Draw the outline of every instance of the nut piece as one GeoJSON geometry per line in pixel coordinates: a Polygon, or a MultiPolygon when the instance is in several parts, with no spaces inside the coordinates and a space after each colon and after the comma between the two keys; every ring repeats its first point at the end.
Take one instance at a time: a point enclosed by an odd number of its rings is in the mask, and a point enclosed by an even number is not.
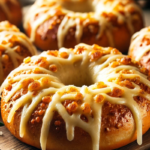
{"type": "Polygon", "coordinates": [[[31,57],[28,57],[24,59],[24,63],[26,63],[26,64],[30,62],[31,61],[31,57]]]}
{"type": "Polygon", "coordinates": [[[60,57],[67,59],[69,55],[68,54],[67,52],[61,52],[60,55],[60,57]]]}
{"type": "Polygon", "coordinates": [[[95,96],[94,99],[96,103],[100,103],[99,104],[104,102],[105,98],[103,95],[99,94],[95,96]]]}
{"type": "Polygon", "coordinates": [[[76,102],[79,104],[81,104],[83,99],[83,95],[82,94],[78,92],[75,97],[76,102]]]}
{"type": "Polygon", "coordinates": [[[83,114],[90,114],[91,112],[91,108],[89,104],[88,103],[84,103],[81,107],[82,111],[83,109],[83,114]]]}
{"type": "Polygon", "coordinates": [[[121,52],[114,48],[111,50],[111,54],[121,54],[121,52]]]}
{"type": "Polygon", "coordinates": [[[120,82],[119,81],[119,85],[129,87],[127,88],[134,89],[134,85],[132,84],[133,83],[128,80],[125,80],[120,82]]]}
{"type": "Polygon", "coordinates": [[[41,85],[45,87],[45,86],[49,86],[51,82],[50,78],[48,77],[43,77],[39,80],[41,81],[41,85]]]}
{"type": "Polygon", "coordinates": [[[51,102],[52,98],[51,96],[46,96],[42,98],[42,102],[47,103],[51,102]]]}
{"type": "Polygon", "coordinates": [[[102,56],[102,53],[101,52],[97,50],[93,50],[90,54],[90,60],[91,62],[96,61],[102,56]]]}
{"type": "Polygon", "coordinates": [[[67,110],[70,114],[75,112],[77,110],[78,106],[78,104],[77,103],[73,101],[72,103],[68,104],[68,106],[66,108],[67,110]]]}
{"type": "Polygon", "coordinates": [[[106,83],[105,85],[104,82],[101,81],[97,83],[96,82],[97,88],[103,88],[107,87],[106,83]]]}
{"type": "Polygon", "coordinates": [[[49,51],[51,50],[47,51],[48,56],[49,55],[53,55],[51,56],[57,57],[58,55],[58,51],[49,51]]]}
{"type": "Polygon", "coordinates": [[[57,72],[57,66],[55,64],[51,64],[49,67],[49,70],[53,72],[57,72]]]}
{"type": "Polygon", "coordinates": [[[35,91],[40,89],[41,87],[40,83],[37,81],[33,81],[35,82],[30,83],[28,87],[28,90],[31,91],[35,91]]]}
{"type": "Polygon", "coordinates": [[[33,80],[35,79],[29,78],[27,79],[25,79],[22,81],[21,82],[22,87],[28,87],[29,84],[35,81],[33,80]]]}
{"type": "Polygon", "coordinates": [[[121,97],[123,95],[124,91],[121,89],[117,87],[114,87],[110,95],[110,96],[115,97],[121,97]]]}

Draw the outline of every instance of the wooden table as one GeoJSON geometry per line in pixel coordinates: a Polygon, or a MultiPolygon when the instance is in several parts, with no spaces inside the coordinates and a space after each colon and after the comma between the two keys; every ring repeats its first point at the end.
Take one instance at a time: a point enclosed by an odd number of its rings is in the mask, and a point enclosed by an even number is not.
{"type": "MultiPolygon", "coordinates": [[[[1,127],[0,126],[0,131],[4,132],[3,133],[3,135],[0,135],[0,150],[40,150],[36,148],[35,148],[21,142],[17,139],[9,132],[5,126],[1,127]]],[[[143,137],[143,144],[140,146],[138,145],[136,141],[121,148],[117,149],[118,150],[150,150],[150,129],[143,137]]],[[[1,118],[0,120],[1,122],[1,118]]]]}

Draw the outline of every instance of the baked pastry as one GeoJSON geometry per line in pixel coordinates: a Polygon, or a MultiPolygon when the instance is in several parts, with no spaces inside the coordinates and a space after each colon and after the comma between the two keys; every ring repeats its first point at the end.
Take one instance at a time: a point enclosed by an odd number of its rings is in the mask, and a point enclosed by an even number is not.
{"type": "Polygon", "coordinates": [[[138,32],[134,34],[131,41],[131,45],[129,50],[129,54],[135,62],[139,64],[142,68],[143,69],[150,73],[150,27],[147,27],[138,32]]]}
{"type": "Polygon", "coordinates": [[[138,144],[142,144],[142,133],[144,134],[149,129],[150,121],[150,82],[147,78],[147,76],[140,72],[138,68],[132,63],[130,57],[122,55],[119,51],[113,48],[103,48],[96,45],[91,46],[83,44],[79,44],[73,49],[68,49],[62,48],[58,51],[50,51],[44,52],[37,56],[29,57],[25,59],[23,64],[13,71],[10,74],[4,82],[2,86],[2,117],[5,124],[12,134],[20,140],[26,143],[42,149],[43,150],[65,150],[92,150],[114,149],[127,144],[137,139],[138,144]]]}
{"type": "Polygon", "coordinates": [[[18,28],[15,26],[6,21],[0,23],[0,85],[11,71],[15,68],[19,66],[23,61],[23,59],[27,57],[27,56],[31,56],[36,54],[36,49],[32,44],[26,35],[20,32],[18,28]]]}
{"type": "Polygon", "coordinates": [[[17,26],[19,26],[21,24],[22,20],[22,11],[21,6],[18,0],[0,0],[0,22],[3,21],[7,20],[13,24],[17,26]]]}
{"type": "Polygon", "coordinates": [[[119,0],[80,0],[76,1],[72,0],[37,0],[27,14],[25,18],[24,27],[27,34],[36,45],[39,48],[43,50],[52,50],[57,49],[63,47],[69,48],[73,47],[78,43],[97,44],[105,47],[110,46],[117,48],[123,53],[127,52],[130,43],[130,39],[133,33],[139,30],[143,27],[143,20],[140,8],[135,4],[133,0],[125,0],[127,1],[119,0]]]}

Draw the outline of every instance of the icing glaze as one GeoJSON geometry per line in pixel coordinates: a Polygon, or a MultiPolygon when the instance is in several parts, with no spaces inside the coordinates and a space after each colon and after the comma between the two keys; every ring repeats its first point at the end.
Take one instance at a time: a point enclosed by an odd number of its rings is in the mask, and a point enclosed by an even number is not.
{"type": "MultiPolygon", "coordinates": [[[[32,56],[27,64],[25,59],[24,63],[19,67],[13,71],[11,73],[5,81],[2,86],[2,91],[8,83],[10,79],[13,87],[4,98],[5,102],[8,102],[15,93],[23,87],[22,82],[25,80],[31,79],[37,82],[41,85],[40,91],[37,95],[33,96],[33,91],[29,90],[26,94],[21,97],[14,103],[12,108],[8,116],[8,122],[11,122],[16,111],[21,107],[23,107],[21,118],[20,129],[20,137],[24,137],[27,130],[27,124],[32,114],[37,106],[42,100],[43,96],[52,95],[52,99],[47,108],[42,121],[40,140],[42,150],[46,150],[47,137],[48,137],[50,125],[53,117],[54,111],[57,111],[61,116],[65,122],[66,128],[66,135],[68,140],[70,141],[74,139],[74,128],[79,127],[88,133],[91,137],[93,145],[93,150],[99,150],[100,141],[101,119],[102,111],[102,107],[105,101],[116,104],[122,104],[128,107],[131,111],[133,115],[135,121],[135,125],[137,133],[137,140],[138,144],[142,144],[142,121],[141,116],[140,109],[137,103],[133,98],[139,94],[141,89],[139,85],[138,85],[131,81],[137,78],[138,78],[139,82],[150,87],[150,82],[147,78],[147,76],[141,73],[135,66],[122,64],[113,68],[111,64],[117,60],[127,57],[119,53],[114,54],[110,53],[109,48],[103,48],[99,47],[103,55],[97,59],[93,61],[90,57],[94,49],[95,52],[94,46],[90,46],[85,44],[78,44],[74,50],[70,49],[61,48],[58,53],[58,56],[52,55],[50,51],[41,53],[39,56],[32,56]],[[84,104],[87,103],[89,104],[92,110],[94,117],[88,116],[88,122],[84,122],[80,117],[81,111],[74,112],[71,116],[65,108],[62,103],[66,100],[76,100],[76,94],[80,93],[83,97],[81,106],[78,106],[80,110],[84,104]],[[40,67],[33,64],[42,58],[46,61],[48,65],[55,64],[58,71],[52,71],[44,67],[40,67]],[[128,87],[119,85],[116,79],[129,80],[133,83],[134,88],[128,88],[128,87]],[[118,97],[113,97],[108,94],[115,88],[119,88],[122,92],[122,96],[118,97]],[[33,72],[29,74],[22,74],[21,71],[32,71],[34,67],[41,71],[37,74],[33,72]],[[103,101],[96,103],[95,100],[96,96],[100,94],[103,98],[103,101]],[[45,76],[49,82],[43,88],[42,80],[45,76]],[[90,79],[91,77],[91,82],[89,86],[82,82],[82,80],[90,79]],[[103,88],[98,88],[96,84],[102,82],[107,86],[103,88]],[[65,58],[60,57],[60,54],[64,52],[67,53],[69,57],[65,58]],[[74,82],[78,82],[83,84],[77,86],[71,84],[78,84],[74,82]],[[130,74],[122,72],[123,70],[130,71],[130,74]],[[72,88],[76,90],[69,92],[67,91],[72,88]],[[83,52],[77,53],[81,48],[83,52]],[[69,79],[70,76],[73,80],[69,79]]],[[[139,95],[150,100],[150,95],[146,93],[142,94],[139,95]]]]}
{"type": "Polygon", "coordinates": [[[132,35],[134,32],[133,24],[132,23],[134,19],[134,16],[129,12],[130,8],[135,10],[141,14],[141,10],[139,8],[134,2],[130,2],[127,0],[122,1],[122,0],[111,1],[109,0],[87,0],[83,2],[81,1],[76,1],[70,0],[72,1],[54,0],[48,0],[50,1],[44,0],[45,1],[38,0],[31,8],[27,14],[25,18],[24,24],[24,28],[27,29],[28,27],[28,23],[32,21],[31,28],[31,33],[30,37],[33,42],[35,41],[35,35],[37,30],[39,26],[49,19],[55,15],[56,15],[56,10],[59,10],[64,16],[63,20],[60,23],[57,34],[58,46],[59,48],[63,47],[64,40],[68,32],[71,27],[75,27],[76,28],[75,35],[76,41],[78,44],[81,40],[83,33],[83,29],[86,25],[86,23],[90,21],[88,20],[93,20],[99,24],[99,32],[97,35],[97,40],[103,36],[105,32],[109,42],[109,46],[110,46],[114,47],[115,45],[112,32],[115,27],[113,25],[103,14],[104,13],[108,14],[111,13],[116,16],[118,21],[122,24],[127,24],[129,30],[132,35]],[[90,5],[89,11],[88,13],[84,13],[72,11],[76,8],[76,3],[84,10],[84,8],[88,8],[90,5]],[[33,20],[37,14],[42,13],[42,15],[38,17],[34,22],[33,20]],[[117,10],[121,7],[121,11],[117,10]],[[124,11],[124,15],[122,14],[122,10],[124,11]],[[68,10],[68,8],[72,9],[73,10],[68,10]],[[67,4],[67,9],[65,5],[65,4],[67,4]]]}
{"type": "MultiPolygon", "coordinates": [[[[11,48],[11,40],[16,40],[16,42],[18,41],[19,43],[27,48],[31,54],[31,55],[35,55],[37,52],[36,53],[36,48],[34,47],[30,41],[26,36],[26,35],[20,32],[19,29],[14,26],[9,27],[11,26],[10,25],[7,21],[0,23],[0,50],[4,51],[4,53],[8,55],[12,61],[14,68],[18,67],[20,63],[19,61],[23,61],[24,57],[20,55],[16,52],[16,50],[18,47],[18,45],[14,47],[11,48]],[[5,41],[5,43],[2,42],[5,41]]],[[[1,84],[4,78],[4,75],[2,63],[2,55],[0,58],[0,84],[1,84]]]]}
{"type": "MultiPolygon", "coordinates": [[[[138,42],[139,44],[142,40],[143,39],[146,37],[149,37],[150,33],[150,27],[146,27],[148,28],[145,28],[138,32],[133,35],[131,40],[131,44],[129,50],[132,50],[133,49],[135,45],[137,45],[138,42]]],[[[135,60],[135,61],[139,62],[144,55],[145,54],[150,50],[150,45],[147,45],[149,46],[145,46],[144,48],[141,48],[143,49],[137,52],[139,53],[136,53],[135,60]]]]}

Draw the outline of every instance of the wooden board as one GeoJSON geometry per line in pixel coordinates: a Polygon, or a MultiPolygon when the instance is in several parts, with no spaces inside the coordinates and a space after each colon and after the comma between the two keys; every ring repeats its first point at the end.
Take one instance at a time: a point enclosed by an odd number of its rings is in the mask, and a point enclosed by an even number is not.
{"type": "MultiPolygon", "coordinates": [[[[35,148],[21,142],[17,139],[9,132],[5,126],[1,127],[0,126],[0,131],[4,132],[2,133],[4,134],[0,136],[0,150],[40,150],[36,148],[35,148]]],[[[150,150],[150,129],[143,137],[143,144],[141,146],[137,145],[137,142],[136,141],[121,148],[117,149],[118,150],[150,150]]]]}

